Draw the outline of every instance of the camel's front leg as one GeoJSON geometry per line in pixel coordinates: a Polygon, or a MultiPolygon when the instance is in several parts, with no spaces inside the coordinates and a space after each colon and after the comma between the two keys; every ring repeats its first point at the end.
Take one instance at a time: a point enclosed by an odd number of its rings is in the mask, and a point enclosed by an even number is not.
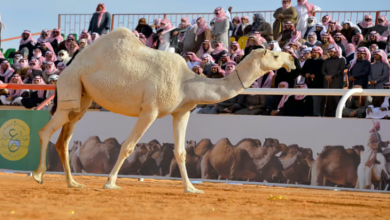
{"type": "Polygon", "coordinates": [[[108,182],[104,186],[105,189],[120,189],[122,188],[116,185],[117,176],[120,169],[125,160],[133,151],[135,146],[141,138],[146,131],[154,121],[157,117],[157,112],[141,112],[135,125],[130,135],[122,145],[121,150],[115,165],[109,175],[108,182]]]}
{"type": "Polygon", "coordinates": [[[189,110],[188,112],[172,114],[173,118],[173,128],[175,144],[174,154],[180,170],[182,179],[183,179],[183,184],[185,189],[184,192],[187,193],[203,193],[203,191],[201,190],[196,189],[192,184],[189,179],[187,173],[185,161],[186,161],[186,152],[184,144],[185,142],[185,138],[186,130],[190,114],[189,110]]]}

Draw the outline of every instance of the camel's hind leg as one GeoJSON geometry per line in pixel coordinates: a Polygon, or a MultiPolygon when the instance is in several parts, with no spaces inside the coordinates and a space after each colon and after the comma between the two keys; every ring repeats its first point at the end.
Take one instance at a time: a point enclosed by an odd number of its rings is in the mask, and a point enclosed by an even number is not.
{"type": "Polygon", "coordinates": [[[177,163],[178,163],[185,190],[183,191],[186,193],[203,193],[203,191],[201,190],[196,189],[189,180],[186,168],[186,152],[184,144],[185,142],[185,138],[186,130],[190,114],[190,112],[188,111],[183,113],[182,112],[174,114],[172,114],[173,118],[173,130],[174,134],[175,146],[174,152],[177,163]]]}
{"type": "Polygon", "coordinates": [[[122,189],[116,185],[116,181],[118,173],[125,160],[133,151],[135,146],[141,138],[146,131],[154,121],[157,117],[157,112],[149,112],[145,111],[140,114],[136,123],[130,135],[122,145],[118,158],[114,167],[109,175],[108,181],[103,188],[108,189],[122,189]]]}
{"type": "MultiPolygon", "coordinates": [[[[66,112],[67,119],[72,121],[64,123],[61,132],[56,144],[56,148],[61,159],[63,166],[68,187],[72,187],[81,188],[85,187],[85,186],[74,181],[71,175],[71,171],[69,163],[69,153],[68,148],[69,142],[73,134],[74,129],[75,125],[81,118],[85,114],[86,110],[92,103],[92,99],[87,96],[83,96],[81,100],[80,108],[80,112],[68,112],[64,111],[59,112],[53,116],[52,121],[58,114],[62,115],[66,112]]],[[[46,151],[47,147],[45,148],[43,147],[48,145],[44,143],[46,141],[45,137],[49,141],[52,135],[59,128],[57,128],[49,134],[45,131],[40,130],[41,141],[42,146],[41,149],[42,150],[41,155],[41,161],[40,165],[33,175],[35,180],[42,184],[43,181],[43,177],[42,179],[43,174],[46,170],[46,162],[42,160],[42,156],[46,155],[46,151]],[[41,166],[43,161],[44,166],[42,170],[41,166]],[[43,132],[41,136],[41,131],[43,132]]],[[[45,125],[44,129],[47,127],[45,125]]]]}

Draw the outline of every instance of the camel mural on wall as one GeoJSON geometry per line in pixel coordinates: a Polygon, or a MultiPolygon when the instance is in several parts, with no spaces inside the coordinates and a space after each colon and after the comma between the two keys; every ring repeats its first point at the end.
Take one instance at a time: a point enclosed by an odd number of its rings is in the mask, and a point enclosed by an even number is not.
{"type": "MultiPolygon", "coordinates": [[[[343,146],[324,146],[322,152],[318,154],[316,159],[313,158],[313,150],[309,148],[303,148],[296,144],[286,145],[273,138],[266,138],[263,143],[258,139],[245,138],[233,145],[228,138],[222,138],[214,144],[208,139],[203,139],[198,142],[193,140],[187,141],[186,151],[187,155],[186,166],[189,178],[214,179],[276,183],[311,185],[315,186],[333,186],[353,188],[358,188],[358,167],[361,162],[361,154],[368,150],[362,145],[357,145],[347,149],[343,146]]],[[[140,143],[136,145],[134,153],[127,159],[119,173],[125,175],[142,175],[176,177],[181,177],[173,151],[175,145],[171,143],[161,143],[155,139],[147,143],[140,143]]],[[[103,142],[95,136],[87,139],[83,145],[81,141],[75,141],[69,155],[72,172],[81,172],[80,167],[87,163],[89,168],[82,169],[83,172],[108,174],[114,164],[121,146],[115,138],[110,138],[103,142]],[[84,158],[84,154],[89,156],[84,158]]],[[[372,166],[373,175],[372,188],[383,190],[389,183],[389,179],[382,176],[389,170],[374,169],[381,166],[372,166]]],[[[51,153],[48,161],[51,171],[63,171],[58,157],[51,153]]],[[[386,167],[390,167],[390,150],[383,153],[387,159],[386,167]]],[[[52,152],[53,143],[49,147],[49,153],[52,152]]]]}

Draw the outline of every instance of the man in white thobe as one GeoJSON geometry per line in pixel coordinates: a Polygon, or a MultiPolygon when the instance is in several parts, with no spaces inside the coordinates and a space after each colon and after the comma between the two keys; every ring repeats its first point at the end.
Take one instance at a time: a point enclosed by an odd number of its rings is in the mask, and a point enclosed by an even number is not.
{"type": "Polygon", "coordinates": [[[304,34],[307,28],[307,21],[310,16],[313,16],[314,13],[322,10],[321,9],[321,8],[312,4],[308,3],[307,0],[297,0],[298,4],[298,5],[295,6],[295,8],[298,14],[298,22],[296,28],[297,31],[301,31],[302,34],[304,34]]]}

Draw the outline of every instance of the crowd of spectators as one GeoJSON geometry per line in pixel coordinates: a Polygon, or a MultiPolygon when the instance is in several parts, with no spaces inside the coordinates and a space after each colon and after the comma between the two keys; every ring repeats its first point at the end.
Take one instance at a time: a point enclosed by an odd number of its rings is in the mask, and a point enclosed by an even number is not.
{"type": "MultiPolygon", "coordinates": [[[[283,68],[271,71],[254,82],[251,88],[342,89],[355,88],[384,89],[388,88],[390,66],[388,61],[390,57],[389,24],[386,16],[381,15],[375,22],[370,15],[365,15],[362,21],[356,24],[349,20],[343,21],[334,20],[330,15],[324,15],[318,23],[314,14],[322,9],[304,0],[298,0],[293,7],[291,0],[282,0],[281,7],[274,12],[275,21],[270,25],[261,13],[255,13],[251,19],[247,16],[232,17],[232,7],[225,11],[221,6],[214,10],[215,17],[208,24],[203,16],[190,21],[185,16],[176,28],[168,19],[155,19],[151,26],[145,18],[141,18],[133,32],[144,45],[154,49],[180,54],[194,73],[210,78],[222,78],[234,72],[235,67],[254,49],[264,48],[274,51],[290,53],[294,58],[296,69],[289,73],[283,68]],[[245,47],[241,48],[239,43],[240,39],[246,39],[245,47]]],[[[76,55],[110,29],[111,19],[103,4],[99,4],[91,20],[89,28],[81,33],[77,43],[72,34],[64,40],[59,29],[43,30],[40,37],[36,42],[32,37],[30,31],[23,31],[19,49],[12,57],[14,62],[11,66],[6,59],[0,60],[0,80],[5,83],[26,83],[41,84],[54,83],[63,70],[70,65],[76,55]]],[[[334,116],[340,97],[330,96],[284,96],[240,95],[236,97],[214,105],[198,105],[194,112],[201,114],[219,114],[223,113],[236,114],[294,116],[334,116]]],[[[381,113],[389,106],[388,97],[350,97],[343,113],[343,117],[371,117],[379,108],[381,113]]],[[[49,94],[39,91],[9,91],[1,90],[1,101],[3,105],[23,105],[30,108],[41,102],[49,94]]]]}

